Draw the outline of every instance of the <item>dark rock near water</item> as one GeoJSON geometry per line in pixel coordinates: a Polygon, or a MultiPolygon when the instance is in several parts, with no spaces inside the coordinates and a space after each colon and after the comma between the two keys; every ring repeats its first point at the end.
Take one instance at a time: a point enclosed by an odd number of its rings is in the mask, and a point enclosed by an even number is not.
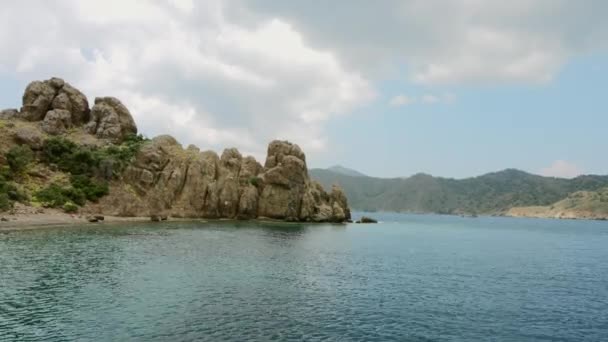
{"type": "Polygon", "coordinates": [[[374,219],[366,216],[362,216],[360,220],[356,221],[356,223],[369,224],[377,223],[377,220],[374,219]]]}
{"type": "Polygon", "coordinates": [[[92,223],[96,223],[100,221],[97,217],[98,216],[89,215],[91,216],[86,216],[86,218],[85,218],[88,222],[92,223]]]}

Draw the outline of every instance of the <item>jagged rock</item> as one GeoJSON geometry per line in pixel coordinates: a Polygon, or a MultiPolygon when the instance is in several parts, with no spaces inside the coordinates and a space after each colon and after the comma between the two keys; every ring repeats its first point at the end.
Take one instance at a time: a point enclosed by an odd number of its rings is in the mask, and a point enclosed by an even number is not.
{"type": "Polygon", "coordinates": [[[43,145],[44,137],[39,130],[33,127],[28,127],[27,126],[16,129],[14,136],[14,140],[19,144],[28,145],[32,150],[37,150],[41,149],[43,145]]]}
{"type": "Polygon", "coordinates": [[[333,211],[332,207],[327,204],[321,204],[318,208],[318,209],[317,213],[312,216],[314,222],[324,222],[331,221],[332,219],[333,211]]]}
{"type": "Polygon", "coordinates": [[[89,121],[90,111],[88,101],[83,93],[66,82],[60,90],[58,95],[54,100],[52,104],[53,109],[63,109],[67,110],[71,113],[72,125],[79,126],[89,121]]]}
{"type": "Polygon", "coordinates": [[[55,79],[44,81],[33,81],[27,86],[22,100],[22,107],[20,113],[20,117],[28,121],[41,121],[50,109],[54,98],[57,94],[57,90],[55,86],[59,81],[55,79]]]}
{"type": "Polygon", "coordinates": [[[320,184],[309,179],[304,156],[298,146],[285,142],[274,142],[270,144],[267,164],[271,168],[264,168],[252,157],[244,157],[234,148],[224,150],[221,157],[211,151],[202,152],[191,146],[185,149],[171,136],[160,136],[143,145],[135,159],[123,174],[124,185],[111,188],[110,195],[101,199],[96,210],[110,214],[157,217],[169,215],[176,217],[229,218],[250,219],[262,216],[292,221],[343,222],[350,214],[344,193],[337,187],[329,195],[320,184]]]}
{"type": "Polygon", "coordinates": [[[12,119],[18,117],[19,113],[17,109],[5,109],[0,111],[0,119],[7,120],[12,119]]]}
{"type": "Polygon", "coordinates": [[[70,111],[62,109],[55,109],[48,112],[47,113],[43,121],[40,123],[42,130],[49,134],[54,135],[62,134],[72,127],[72,120],[70,111]]]}
{"type": "Polygon", "coordinates": [[[346,220],[351,220],[351,213],[348,204],[347,198],[343,191],[339,186],[333,185],[331,193],[330,198],[333,203],[333,207],[336,212],[333,214],[341,221],[346,220]],[[343,217],[342,219],[337,217],[343,217]]]}
{"type": "Polygon", "coordinates": [[[28,121],[42,121],[52,110],[64,110],[70,113],[70,125],[74,125],[78,126],[88,120],[89,110],[88,102],[85,96],[78,90],[63,80],[58,78],[52,78],[49,80],[31,82],[27,87],[23,95],[21,111],[18,116],[28,121]]]}
{"type": "Polygon", "coordinates": [[[258,190],[255,186],[251,185],[247,185],[242,192],[239,202],[238,209],[238,219],[251,219],[257,217],[258,203],[258,190]]]}
{"type": "Polygon", "coordinates": [[[112,140],[114,142],[121,142],[128,134],[137,134],[137,128],[133,119],[129,111],[117,98],[110,97],[95,98],[95,104],[91,110],[90,117],[90,121],[86,124],[85,128],[90,134],[94,134],[98,137],[112,140]]]}
{"type": "Polygon", "coordinates": [[[306,164],[304,155],[298,146],[285,141],[274,141],[269,144],[267,157],[265,165],[266,170],[262,176],[264,183],[264,187],[260,196],[259,203],[259,215],[272,218],[292,220],[300,218],[300,214],[302,199],[305,192],[305,184],[308,179],[306,164]]]}

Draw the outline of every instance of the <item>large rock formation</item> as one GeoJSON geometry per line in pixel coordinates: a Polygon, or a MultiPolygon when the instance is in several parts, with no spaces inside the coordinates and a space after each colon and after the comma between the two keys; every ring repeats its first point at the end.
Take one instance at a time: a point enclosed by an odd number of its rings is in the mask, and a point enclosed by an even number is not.
{"type": "MultiPolygon", "coordinates": [[[[122,216],[134,216],[251,219],[261,217],[293,221],[342,222],[350,219],[350,212],[346,198],[340,188],[335,188],[328,194],[319,183],[309,179],[305,155],[297,145],[284,141],[274,141],[269,144],[264,167],[251,156],[244,156],[235,148],[226,148],[220,156],[212,151],[201,152],[195,145],[184,148],[171,136],[163,135],[146,142],[118,179],[112,180],[109,194],[96,203],[89,204],[86,209],[89,213],[122,216]]],[[[137,133],[137,128],[129,111],[118,99],[110,97],[96,98],[94,106],[90,110],[86,96],[66,82],[57,77],[44,81],[36,81],[29,84],[23,96],[23,107],[19,110],[5,110],[0,112],[1,119],[26,121],[16,125],[13,134],[14,142],[28,145],[35,150],[41,149],[48,135],[78,135],[78,143],[89,146],[122,142],[128,135],[137,133]]],[[[110,166],[106,179],[111,179],[113,173],[110,166]]]]}
{"type": "Polygon", "coordinates": [[[169,215],[174,217],[250,219],[260,217],[293,221],[326,222],[342,222],[350,219],[350,212],[346,198],[341,190],[335,187],[330,194],[326,193],[320,184],[309,179],[306,167],[305,156],[297,145],[284,141],[274,141],[270,143],[265,168],[252,157],[244,157],[234,148],[225,149],[220,157],[213,151],[200,152],[196,147],[191,146],[185,149],[171,136],[158,136],[143,146],[132,165],[128,167],[123,176],[123,181],[114,185],[109,196],[105,197],[93,209],[103,214],[123,216],[169,215]]]}
{"type": "Polygon", "coordinates": [[[107,138],[116,141],[120,141],[130,134],[137,134],[137,128],[133,119],[129,111],[118,99],[111,97],[95,98],[95,104],[91,111],[90,120],[85,127],[89,133],[94,134],[100,138],[107,138]]]}
{"type": "Polygon", "coordinates": [[[74,128],[84,127],[89,133],[96,135],[98,138],[107,139],[113,142],[120,142],[129,134],[137,134],[137,128],[131,115],[125,106],[117,99],[110,97],[96,98],[94,107],[90,110],[88,101],[84,94],[60,78],[52,78],[45,81],[35,81],[30,83],[25,90],[22,101],[22,107],[20,111],[14,110],[15,109],[0,111],[0,119],[20,118],[27,121],[40,122],[40,128],[48,134],[53,135],[63,134],[74,128]]]}

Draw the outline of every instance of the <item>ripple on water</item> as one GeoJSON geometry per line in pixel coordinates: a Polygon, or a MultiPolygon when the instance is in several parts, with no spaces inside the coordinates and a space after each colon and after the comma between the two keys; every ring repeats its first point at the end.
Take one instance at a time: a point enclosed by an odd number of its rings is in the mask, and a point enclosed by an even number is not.
{"type": "Polygon", "coordinates": [[[253,340],[430,341],[536,340],[591,341],[608,340],[608,300],[607,227],[583,222],[574,228],[550,221],[530,221],[484,219],[472,220],[400,216],[391,216],[388,223],[371,227],[268,225],[248,223],[139,225],[86,229],[72,228],[17,232],[0,235],[0,341],[127,341],[253,340]],[[525,221],[526,230],[518,225],[525,221]]]}

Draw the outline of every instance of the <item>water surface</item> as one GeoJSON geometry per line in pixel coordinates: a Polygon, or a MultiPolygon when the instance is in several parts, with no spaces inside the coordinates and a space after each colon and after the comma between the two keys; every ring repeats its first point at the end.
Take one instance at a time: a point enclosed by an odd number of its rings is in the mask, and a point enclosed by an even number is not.
{"type": "Polygon", "coordinates": [[[608,341],[608,222],[431,216],[388,214],[373,214],[383,222],[377,225],[313,225],[241,223],[174,223],[85,226],[0,233],[0,341],[190,341],[244,340],[414,341],[608,341]]]}

